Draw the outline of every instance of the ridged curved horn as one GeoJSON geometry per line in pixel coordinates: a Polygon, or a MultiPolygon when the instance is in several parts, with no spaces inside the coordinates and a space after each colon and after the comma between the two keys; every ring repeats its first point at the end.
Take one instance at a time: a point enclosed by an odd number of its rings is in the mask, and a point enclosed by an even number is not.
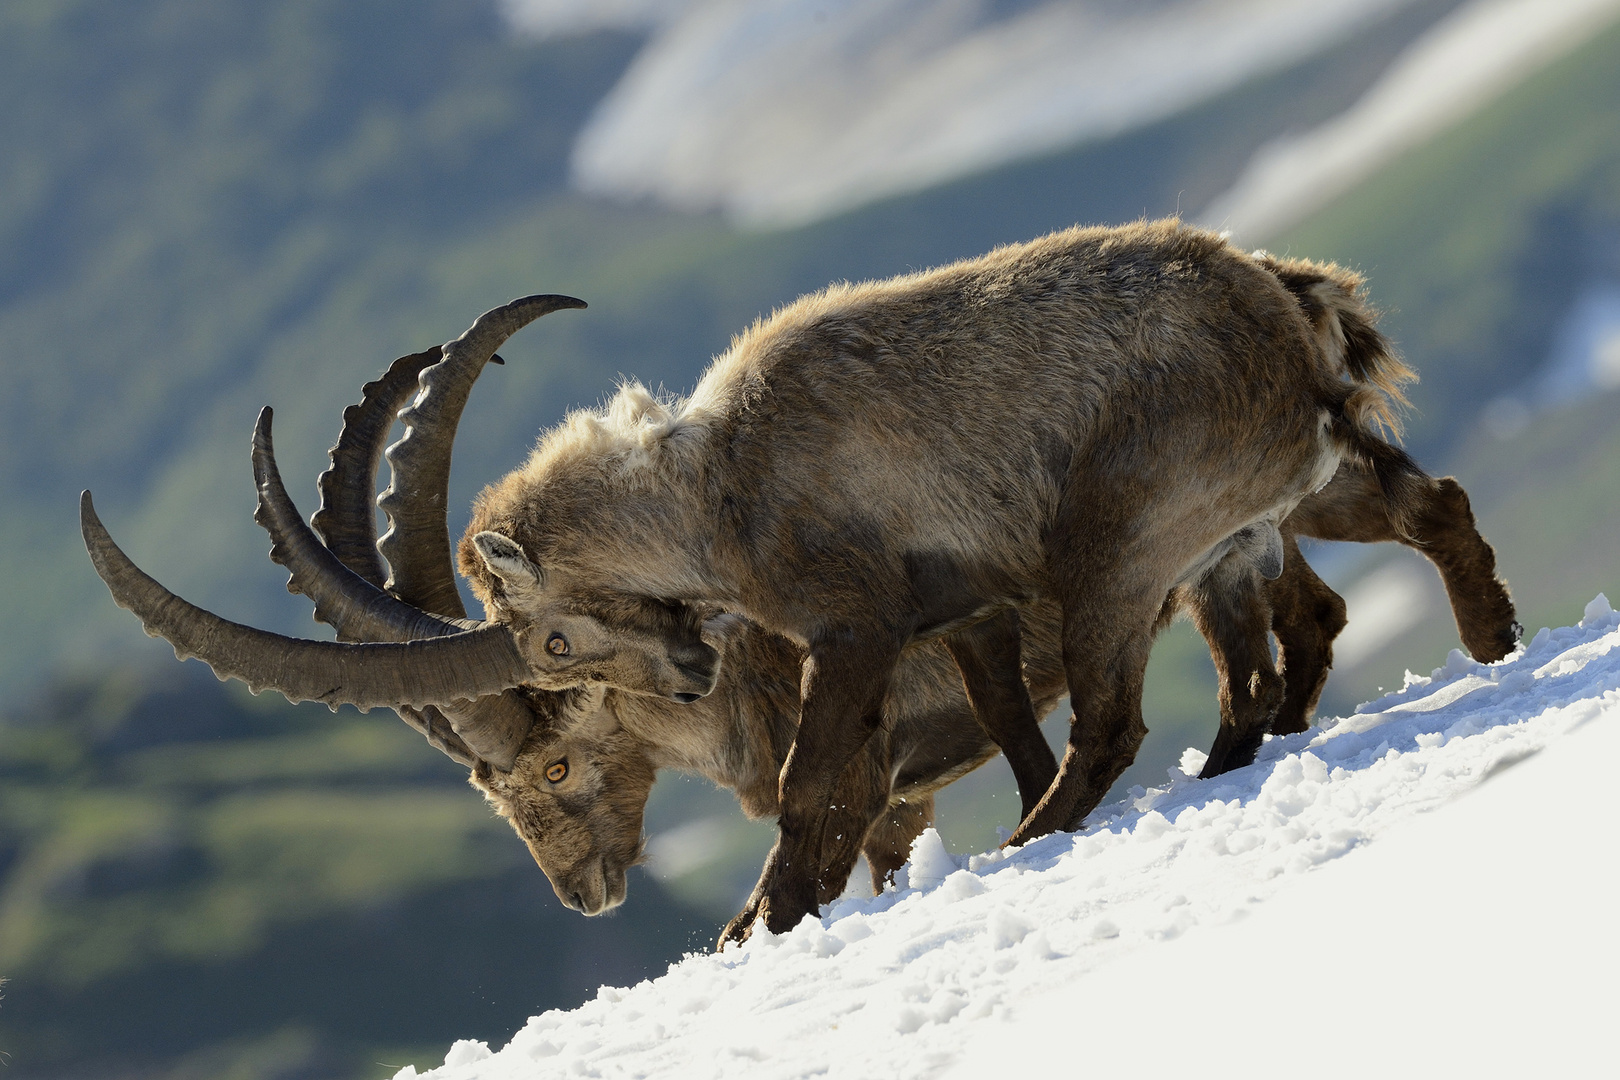
{"type": "MultiPolygon", "coordinates": [[[[290,570],[289,591],[308,596],[315,604],[317,618],[333,626],[343,640],[397,642],[441,635],[480,625],[446,621],[408,605],[370,584],[342,564],[307,527],[283,485],[274,456],[272,429],[273,410],[263,408],[254,432],[252,457],[259,499],[254,518],[272,537],[271,559],[290,570]]],[[[405,707],[395,707],[404,720],[455,759],[471,766],[474,755],[508,772],[535,718],[526,701],[512,689],[487,697],[443,703],[414,714],[405,707]]]]}
{"type": "MultiPolygon", "coordinates": [[[[341,433],[329,453],[330,467],[317,478],[322,502],[310,521],[315,532],[337,559],[368,583],[380,589],[388,578],[388,570],[377,548],[375,480],[388,433],[398,412],[415,392],[420,370],[442,358],[441,346],[397,358],[380,378],[362,386],[362,401],[345,409],[341,433]]],[[[456,733],[452,721],[432,705],[418,711],[402,704],[393,709],[403,722],[424,736],[428,743],[467,768],[476,767],[478,756],[456,733]]],[[[357,630],[351,639],[345,626],[333,623],[341,640],[363,638],[357,630]]],[[[291,573],[289,591],[301,574],[301,569],[284,562],[291,573]]],[[[322,604],[316,603],[315,618],[322,618],[322,604]]],[[[264,486],[260,485],[260,499],[264,500],[264,486]]]]}
{"type": "Polygon", "coordinates": [[[287,586],[289,592],[306,595],[314,602],[316,619],[335,627],[341,640],[355,642],[399,642],[450,635],[478,625],[458,625],[402,602],[368,582],[345,565],[307,527],[284,487],[274,456],[272,431],[273,409],[262,408],[253,432],[252,461],[258,496],[254,519],[272,535],[270,559],[292,571],[287,586]]]}
{"type": "Polygon", "coordinates": [[[180,659],[198,658],[209,664],[218,677],[243,680],[256,693],[272,688],[293,701],[320,701],[332,706],[349,703],[365,711],[377,706],[440,704],[493,694],[526,681],[530,674],[511,634],[502,626],[487,626],[442,637],[398,643],[352,643],[313,641],[288,637],[225,620],[178,597],[139,569],[114,543],[94,511],[89,491],[81,494],[81,531],[93,564],[118,605],[136,614],[148,635],[167,639],[180,659]]]}
{"type": "Polygon", "coordinates": [[[443,359],[421,371],[417,400],[399,413],[405,434],[385,452],[393,471],[393,483],[378,501],[392,524],[377,545],[393,572],[387,587],[395,595],[424,610],[459,617],[465,613],[455,581],[446,516],[452,441],[438,436],[445,430],[453,431],[479,373],[501,345],[522,327],[549,312],[587,305],[573,297],[546,294],[521,298],[482,314],[461,337],[443,346],[443,359]]]}
{"type": "Polygon", "coordinates": [[[388,434],[398,412],[417,390],[417,379],[423,369],[443,358],[441,345],[396,359],[379,379],[363,385],[361,402],[344,409],[342,433],[329,452],[330,467],[317,478],[321,504],[311,519],[312,526],[326,547],[348,568],[379,589],[385,585],[389,571],[377,549],[375,480],[388,434]]]}

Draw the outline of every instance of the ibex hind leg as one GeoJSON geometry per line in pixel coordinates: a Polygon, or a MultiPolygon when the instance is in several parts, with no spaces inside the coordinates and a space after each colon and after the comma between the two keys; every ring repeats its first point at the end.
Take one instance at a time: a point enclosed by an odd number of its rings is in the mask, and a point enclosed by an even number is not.
{"type": "Polygon", "coordinates": [[[1224,559],[1199,582],[1186,588],[1184,601],[1195,625],[1209,646],[1219,682],[1220,727],[1200,776],[1208,778],[1252,763],[1284,697],[1284,681],[1277,673],[1268,638],[1273,614],[1264,594],[1263,580],[1247,557],[1235,552],[1224,559]]]}
{"type": "Polygon", "coordinates": [[[1475,659],[1493,663],[1513,650],[1521,633],[1506,585],[1497,575],[1494,549],[1479,532],[1466,491],[1451,477],[1434,480],[1410,464],[1406,474],[1416,482],[1402,484],[1403,505],[1394,508],[1370,468],[1345,462],[1327,487],[1304,500],[1285,524],[1295,533],[1320,539],[1366,543],[1397,541],[1411,547],[1434,563],[1443,580],[1462,642],[1475,659]],[[1396,518],[1405,518],[1406,529],[1398,528],[1396,518]]]}
{"type": "Polygon", "coordinates": [[[1023,677],[1019,621],[1016,610],[1008,610],[944,639],[944,643],[957,664],[976,718],[988,737],[1001,749],[1014,773],[1022,804],[1020,819],[1028,817],[1049,788],[1057,773],[1057,761],[1041,730],[1023,677]]]}
{"type": "Polygon", "coordinates": [[[1271,723],[1271,733],[1282,735],[1303,732],[1308,728],[1331,669],[1333,642],[1346,625],[1346,605],[1341,597],[1315,574],[1303,557],[1292,533],[1284,532],[1285,549],[1283,574],[1265,587],[1272,612],[1272,630],[1277,638],[1279,667],[1284,681],[1283,701],[1271,723]]]}
{"type": "Polygon", "coordinates": [[[1492,663],[1505,657],[1516,645],[1521,632],[1507,587],[1497,575],[1494,549],[1478,531],[1468,496],[1454,478],[1444,477],[1434,482],[1431,498],[1414,517],[1410,545],[1433,561],[1444,581],[1462,643],[1476,660],[1492,663]]]}

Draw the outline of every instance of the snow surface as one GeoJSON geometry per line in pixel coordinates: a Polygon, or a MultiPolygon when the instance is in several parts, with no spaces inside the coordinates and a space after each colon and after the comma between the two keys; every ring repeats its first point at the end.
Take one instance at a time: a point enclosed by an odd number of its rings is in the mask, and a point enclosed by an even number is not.
{"type": "Polygon", "coordinates": [[[1245,244],[1263,243],[1345,192],[1395,158],[1470,115],[1527,76],[1591,38],[1620,17],[1620,0],[1475,0],[1447,16],[1407,48],[1360,101],[1338,117],[1306,133],[1280,138],[1259,149],[1238,182],[1199,215],[1203,223],[1230,231],[1245,244]]]}
{"type": "Polygon", "coordinates": [[[576,144],[573,161],[575,185],[591,193],[658,199],[682,209],[721,209],[739,222],[772,226],[804,223],[886,195],[913,190],[1014,159],[1125,131],[1177,112],[1261,73],[1276,70],[1325,48],[1412,0],[784,0],[503,0],[508,19],[519,30],[544,37],[614,24],[650,31],[650,41],[590,119],[576,144]]]}
{"type": "Polygon", "coordinates": [[[1052,835],[1015,850],[953,857],[931,830],[917,841],[903,883],[874,898],[841,900],[782,936],[763,933],[719,955],[690,955],[662,977],[535,1017],[497,1054],[477,1041],[456,1042],[433,1078],[464,1080],[563,1075],[614,1077],[972,1076],[1054,1062],[1069,1068],[1193,1068],[1218,1075],[1275,1075],[1285,1068],[1326,1075],[1574,1072],[1612,1061],[1610,1028],[1618,1005],[1613,766],[1620,758],[1620,618],[1599,595],[1578,626],[1542,631],[1506,661],[1483,666],[1454,651],[1445,666],[1376,701],[1297,736],[1269,739],[1255,765],[1205,782],[1193,779],[1203,755],[1190,749],[1169,783],[1100,810],[1085,833],[1052,835]]]}

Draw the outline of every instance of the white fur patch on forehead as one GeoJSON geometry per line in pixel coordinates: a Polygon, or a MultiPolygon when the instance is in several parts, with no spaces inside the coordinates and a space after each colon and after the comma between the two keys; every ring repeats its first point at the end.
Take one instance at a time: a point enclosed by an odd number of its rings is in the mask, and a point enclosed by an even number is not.
{"type": "Polygon", "coordinates": [[[613,398],[600,408],[578,410],[569,414],[564,423],[543,437],[530,459],[530,467],[563,457],[580,456],[599,459],[617,457],[623,464],[634,467],[650,463],[661,446],[672,436],[699,423],[686,402],[668,395],[656,395],[637,380],[623,382],[613,398]]]}

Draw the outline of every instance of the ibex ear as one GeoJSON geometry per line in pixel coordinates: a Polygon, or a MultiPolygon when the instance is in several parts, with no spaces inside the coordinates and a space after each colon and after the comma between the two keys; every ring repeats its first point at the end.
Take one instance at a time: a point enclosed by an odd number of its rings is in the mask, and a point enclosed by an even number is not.
{"type": "Polygon", "coordinates": [[[520,545],[498,532],[484,531],[473,536],[473,543],[488,569],[509,588],[526,589],[538,586],[541,579],[540,569],[526,557],[520,545]]]}

